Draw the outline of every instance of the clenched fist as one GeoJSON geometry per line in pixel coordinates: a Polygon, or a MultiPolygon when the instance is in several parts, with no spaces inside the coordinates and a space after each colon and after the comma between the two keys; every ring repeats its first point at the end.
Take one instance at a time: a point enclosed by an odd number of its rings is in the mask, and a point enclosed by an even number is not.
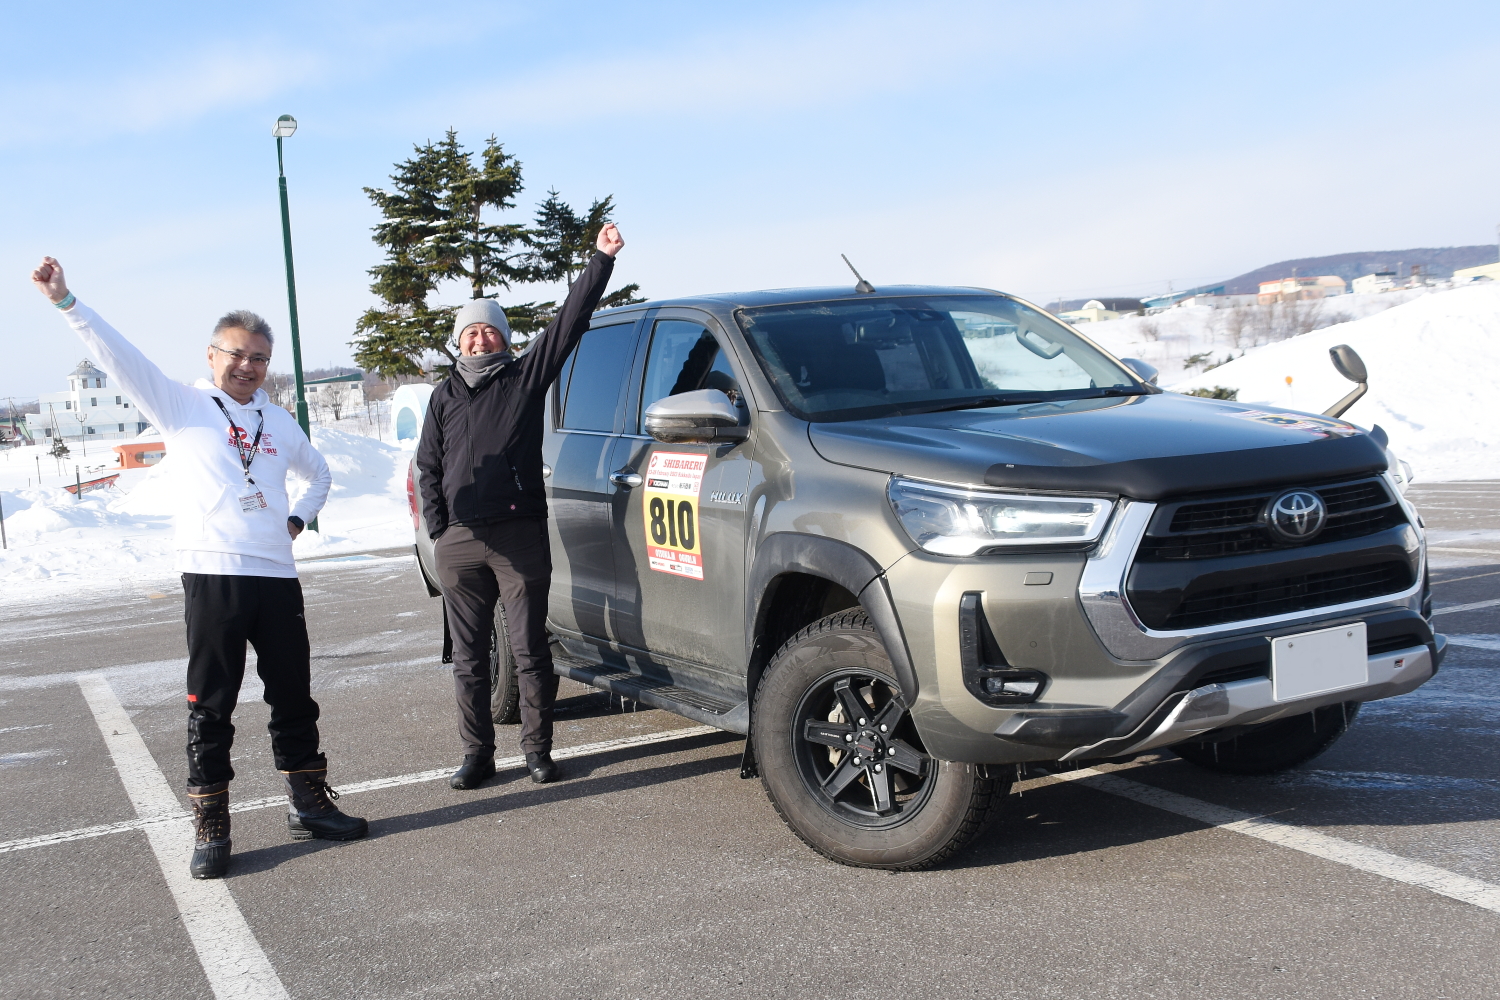
{"type": "Polygon", "coordinates": [[[623,248],[624,242],[615,223],[608,223],[601,229],[596,242],[596,247],[598,251],[613,257],[623,248]]]}
{"type": "Polygon", "coordinates": [[[32,283],[54,304],[63,301],[69,295],[62,267],[56,259],[49,256],[43,258],[41,263],[31,274],[32,283]]]}

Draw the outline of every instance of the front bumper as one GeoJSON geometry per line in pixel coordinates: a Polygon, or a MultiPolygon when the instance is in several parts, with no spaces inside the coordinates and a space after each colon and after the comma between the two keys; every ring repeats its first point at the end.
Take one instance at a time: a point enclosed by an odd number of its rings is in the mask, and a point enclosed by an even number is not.
{"type": "Polygon", "coordinates": [[[1213,683],[1171,695],[1130,733],[1070,750],[1060,758],[1067,761],[1130,755],[1180,742],[1216,730],[1255,725],[1307,713],[1324,706],[1348,701],[1367,702],[1407,693],[1432,677],[1446,649],[1446,640],[1438,635],[1433,646],[1421,645],[1367,657],[1369,684],[1287,702],[1276,702],[1270,677],[1259,677],[1225,683],[1213,683]]]}

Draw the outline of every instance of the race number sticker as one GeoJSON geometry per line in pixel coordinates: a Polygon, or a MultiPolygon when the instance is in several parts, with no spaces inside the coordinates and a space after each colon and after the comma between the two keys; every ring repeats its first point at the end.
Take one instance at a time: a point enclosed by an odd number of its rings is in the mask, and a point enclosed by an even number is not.
{"type": "Polygon", "coordinates": [[[644,525],[649,565],[651,570],[698,580],[704,580],[702,556],[699,545],[698,514],[697,508],[707,456],[702,454],[656,452],[651,455],[645,475],[643,502],[644,525]]]}

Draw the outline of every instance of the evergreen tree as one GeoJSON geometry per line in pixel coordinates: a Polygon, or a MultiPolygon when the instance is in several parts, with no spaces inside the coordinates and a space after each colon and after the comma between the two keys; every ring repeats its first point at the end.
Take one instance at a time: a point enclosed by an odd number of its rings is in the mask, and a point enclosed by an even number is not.
{"type": "MultiPolygon", "coordinates": [[[[522,165],[491,135],[476,162],[450,129],[442,141],[414,147],[415,156],[396,165],[389,190],[363,189],[383,216],[372,237],[385,251],[385,261],[370,270],[372,289],[383,305],[367,310],[355,325],[355,361],[360,367],[387,377],[402,375],[426,376],[423,360],[437,354],[456,365],[457,349],[451,329],[456,307],[429,306],[427,298],[444,281],[467,282],[472,299],[527,283],[564,280],[570,285],[592,256],[594,239],[613,211],[612,197],[593,202],[587,215],[579,216],[552,191],[538,210],[536,228],[493,221],[493,214],[512,209],[522,188],[522,165]]],[[[555,301],[505,307],[518,347],[542,330],[557,312],[555,301]]],[[[601,308],[640,302],[638,285],[630,284],[604,297],[601,308]]]]}

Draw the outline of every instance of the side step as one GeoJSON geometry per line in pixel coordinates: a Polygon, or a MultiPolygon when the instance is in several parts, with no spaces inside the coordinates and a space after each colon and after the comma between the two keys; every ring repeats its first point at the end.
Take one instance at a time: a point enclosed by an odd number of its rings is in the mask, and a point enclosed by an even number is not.
{"type": "Polygon", "coordinates": [[[665,681],[642,676],[612,665],[591,664],[564,652],[554,643],[553,648],[554,670],[557,674],[601,689],[628,699],[678,714],[693,721],[713,726],[742,735],[749,732],[749,703],[734,704],[665,681]]]}

